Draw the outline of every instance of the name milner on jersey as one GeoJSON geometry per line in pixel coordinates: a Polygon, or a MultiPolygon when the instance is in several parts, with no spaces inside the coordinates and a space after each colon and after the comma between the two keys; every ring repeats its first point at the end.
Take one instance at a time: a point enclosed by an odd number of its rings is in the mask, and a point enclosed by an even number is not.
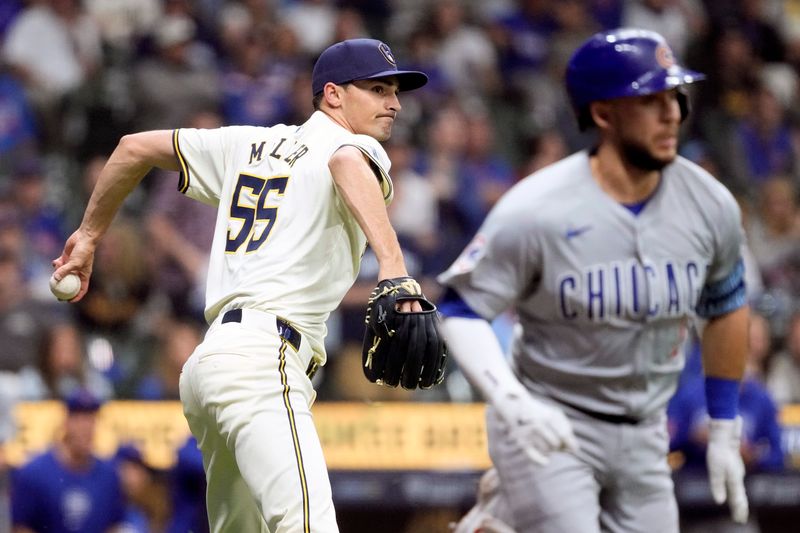
{"type": "MultiPolygon", "coordinates": [[[[297,160],[307,153],[309,149],[306,145],[301,144],[285,156],[281,153],[282,145],[286,142],[287,138],[280,138],[268,153],[269,157],[277,159],[281,159],[291,167],[295,164],[297,160]]],[[[254,161],[261,161],[263,157],[264,149],[266,142],[264,141],[257,143],[252,143],[250,157],[248,164],[253,164],[254,161]]]]}
{"type": "Polygon", "coordinates": [[[631,261],[590,265],[579,272],[572,270],[561,274],[556,281],[556,304],[562,317],[569,320],[581,318],[599,322],[622,318],[651,320],[660,317],[670,317],[693,315],[705,281],[708,266],[694,261],[665,260],[659,263],[642,263],[636,259],[631,261]]]}

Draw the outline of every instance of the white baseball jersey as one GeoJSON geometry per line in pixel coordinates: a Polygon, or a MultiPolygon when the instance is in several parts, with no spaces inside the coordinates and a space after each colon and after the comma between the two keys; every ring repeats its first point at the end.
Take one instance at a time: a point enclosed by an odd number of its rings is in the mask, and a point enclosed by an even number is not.
{"type": "Polygon", "coordinates": [[[522,180],[497,204],[470,245],[439,280],[452,287],[474,311],[489,321],[506,309],[515,308],[522,326],[513,346],[513,363],[523,383],[532,390],[569,405],[596,412],[645,418],[662,410],[674,392],[684,362],[682,350],[690,320],[695,316],[702,292],[735,274],[740,265],[743,237],[738,206],[726,188],[701,168],[680,156],[664,169],[659,186],[637,216],[600,189],[591,175],[588,152],[583,150],[522,180]]]}
{"type": "Polygon", "coordinates": [[[220,313],[233,308],[257,309],[282,317],[297,327],[309,341],[319,363],[324,363],[325,322],[355,280],[366,244],[366,237],[337,191],[327,165],[332,154],[343,145],[354,145],[366,155],[379,176],[387,204],[391,199],[392,187],[388,172],[391,165],[384,150],[376,140],[368,136],[349,133],[321,112],[315,112],[302,126],[278,125],[270,127],[233,126],[213,130],[179,129],[173,133],[174,147],[182,169],[179,189],[188,196],[218,207],[206,289],[206,318],[210,323],[220,313]]]}

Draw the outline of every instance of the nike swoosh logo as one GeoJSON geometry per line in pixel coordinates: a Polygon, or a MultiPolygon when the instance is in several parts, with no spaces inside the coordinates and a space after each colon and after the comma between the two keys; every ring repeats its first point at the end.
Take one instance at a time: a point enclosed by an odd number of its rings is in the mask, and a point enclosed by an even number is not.
{"type": "Polygon", "coordinates": [[[576,228],[568,228],[565,235],[567,240],[569,240],[575,237],[579,236],[593,228],[590,224],[576,228]]]}

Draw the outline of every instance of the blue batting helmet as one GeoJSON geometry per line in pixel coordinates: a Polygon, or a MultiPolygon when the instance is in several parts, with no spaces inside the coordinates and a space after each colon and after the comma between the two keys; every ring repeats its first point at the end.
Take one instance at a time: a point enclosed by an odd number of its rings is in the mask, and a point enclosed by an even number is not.
{"type": "MultiPolygon", "coordinates": [[[[631,28],[620,28],[597,33],[585,41],[573,54],[568,63],[566,71],[566,88],[581,129],[585,129],[593,124],[588,108],[591,102],[616,98],[651,94],[693,83],[705,79],[704,75],[678,65],[669,46],[663,36],[653,31],[631,28]]],[[[680,99],[682,118],[689,112],[685,96],[681,92],[680,99]]]]}

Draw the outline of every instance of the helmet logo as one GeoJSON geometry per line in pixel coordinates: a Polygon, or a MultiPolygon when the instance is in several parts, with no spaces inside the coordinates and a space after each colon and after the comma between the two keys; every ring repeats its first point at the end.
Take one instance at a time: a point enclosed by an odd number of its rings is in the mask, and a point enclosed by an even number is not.
{"type": "Polygon", "coordinates": [[[655,54],[657,63],[663,68],[668,69],[674,65],[675,65],[675,61],[673,53],[669,46],[665,44],[660,44],[656,47],[655,54]]]}
{"type": "Polygon", "coordinates": [[[389,63],[393,66],[396,66],[396,62],[394,57],[388,45],[384,43],[380,43],[379,48],[380,51],[388,63],[389,63]]]}

